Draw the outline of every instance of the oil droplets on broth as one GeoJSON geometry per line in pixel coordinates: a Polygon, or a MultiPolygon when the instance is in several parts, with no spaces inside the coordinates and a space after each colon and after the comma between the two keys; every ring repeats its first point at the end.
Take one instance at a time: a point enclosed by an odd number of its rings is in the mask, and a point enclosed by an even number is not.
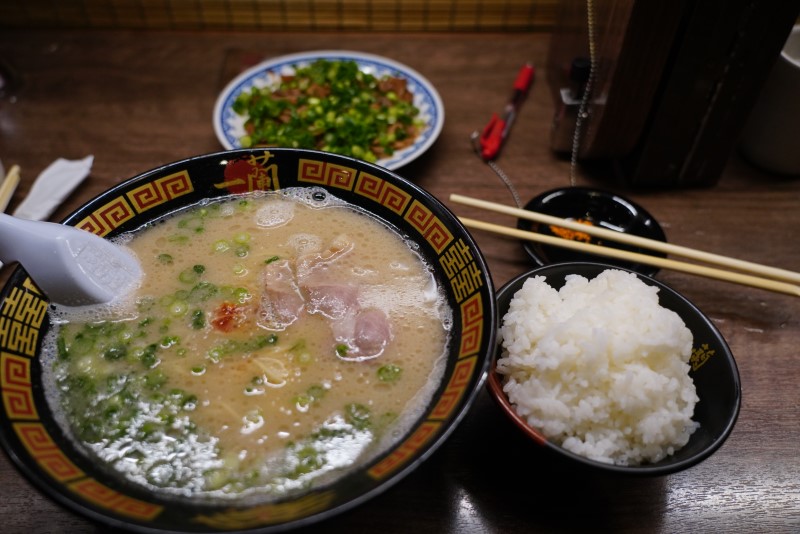
{"type": "Polygon", "coordinates": [[[273,499],[335,479],[395,443],[421,414],[442,377],[452,316],[433,275],[412,244],[372,216],[319,189],[296,188],[279,192],[227,197],[179,211],[126,237],[126,245],[137,254],[146,274],[130,310],[83,310],[78,316],[59,310],[48,338],[50,361],[45,363],[48,401],[59,413],[59,421],[86,454],[141,485],[171,495],[211,499],[224,498],[273,499]]]}

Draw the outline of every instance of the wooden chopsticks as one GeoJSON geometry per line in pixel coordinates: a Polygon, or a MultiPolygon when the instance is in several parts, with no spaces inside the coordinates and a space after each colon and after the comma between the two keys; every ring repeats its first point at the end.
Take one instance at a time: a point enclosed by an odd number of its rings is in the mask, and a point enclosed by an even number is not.
{"type": "Polygon", "coordinates": [[[590,235],[655,251],[676,255],[737,270],[740,272],[728,271],[712,267],[683,262],[599,245],[589,244],[466,218],[459,218],[465,226],[559,247],[688,273],[800,297],[800,287],[792,282],[800,282],[800,273],[762,265],[715,254],[588,225],[528,210],[520,209],[452,193],[451,201],[546,224],[579,231],[590,235]]]}
{"type": "Polygon", "coordinates": [[[6,175],[0,187],[0,212],[4,212],[8,205],[20,181],[20,169],[18,165],[13,165],[6,175]]]}

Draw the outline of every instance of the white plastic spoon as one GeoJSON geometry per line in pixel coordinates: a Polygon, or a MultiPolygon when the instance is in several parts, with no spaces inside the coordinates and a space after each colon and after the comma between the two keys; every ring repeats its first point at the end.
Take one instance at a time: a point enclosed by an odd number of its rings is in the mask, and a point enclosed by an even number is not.
{"type": "Polygon", "coordinates": [[[137,286],[142,274],[137,258],[122,247],[89,232],[74,227],[48,222],[26,220],[0,213],[0,262],[18,261],[52,302],[68,306],[78,306],[109,303],[129,292],[137,286]]]}

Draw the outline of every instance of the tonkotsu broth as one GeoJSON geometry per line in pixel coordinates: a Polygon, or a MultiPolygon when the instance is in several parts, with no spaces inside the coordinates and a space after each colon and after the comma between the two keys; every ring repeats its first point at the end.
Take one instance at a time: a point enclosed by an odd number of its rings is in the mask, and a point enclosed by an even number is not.
{"type": "Polygon", "coordinates": [[[430,270],[408,242],[374,218],[318,190],[300,189],[225,199],[183,211],[138,232],[126,245],[136,253],[146,274],[136,297],[136,313],[123,319],[90,322],[64,314],[59,320],[53,369],[51,402],[58,402],[77,441],[132,480],[173,493],[210,496],[249,493],[276,496],[321,481],[377,452],[378,443],[394,440],[423,409],[442,376],[451,315],[430,270]]]}

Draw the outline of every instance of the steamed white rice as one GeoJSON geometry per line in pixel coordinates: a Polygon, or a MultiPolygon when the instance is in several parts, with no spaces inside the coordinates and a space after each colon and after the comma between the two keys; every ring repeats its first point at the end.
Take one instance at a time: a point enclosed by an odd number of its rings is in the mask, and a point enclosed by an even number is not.
{"type": "Polygon", "coordinates": [[[541,276],[528,279],[512,299],[501,326],[502,353],[497,365],[498,372],[505,376],[504,390],[519,415],[553,442],[572,452],[602,462],[626,466],[659,461],[685,445],[699,425],[691,420],[698,398],[693,382],[688,373],[692,344],[692,334],[677,314],[658,305],[658,288],[643,283],[635,274],[609,268],[592,280],[576,275],[569,276],[561,291],[550,287],[541,276]]]}

